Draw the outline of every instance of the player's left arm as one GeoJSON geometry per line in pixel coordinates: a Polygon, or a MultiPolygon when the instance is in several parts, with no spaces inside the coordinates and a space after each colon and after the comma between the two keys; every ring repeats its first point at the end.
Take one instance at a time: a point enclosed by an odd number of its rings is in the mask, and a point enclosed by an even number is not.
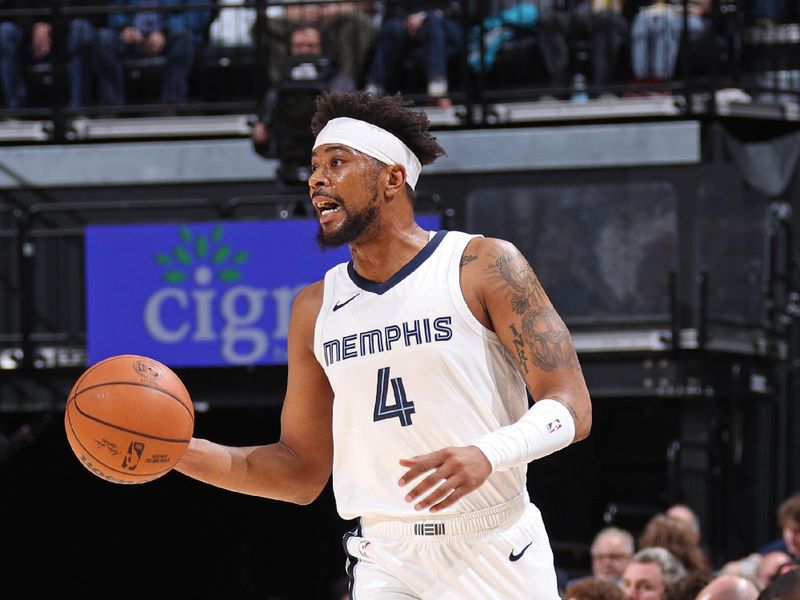
{"type": "Polygon", "coordinates": [[[569,413],[574,424],[574,435],[570,443],[584,439],[590,434],[592,413],[590,397],[570,332],[554,307],[529,263],[519,250],[510,242],[489,238],[477,238],[470,248],[477,256],[475,268],[463,274],[464,295],[473,295],[472,305],[485,310],[486,325],[495,332],[511,355],[535,402],[547,399],[561,404],[569,413]]]}
{"type": "Polygon", "coordinates": [[[529,263],[512,243],[492,238],[474,238],[467,247],[461,261],[461,288],[468,305],[475,316],[483,325],[494,332],[511,355],[535,402],[534,406],[517,422],[486,435],[470,446],[445,448],[425,455],[401,460],[401,464],[409,469],[398,483],[404,487],[424,473],[428,474],[407,492],[406,500],[418,510],[429,509],[434,512],[447,508],[484,483],[494,469],[504,469],[540,458],[588,436],[591,426],[591,401],[570,333],[550,301],[529,263]]]}

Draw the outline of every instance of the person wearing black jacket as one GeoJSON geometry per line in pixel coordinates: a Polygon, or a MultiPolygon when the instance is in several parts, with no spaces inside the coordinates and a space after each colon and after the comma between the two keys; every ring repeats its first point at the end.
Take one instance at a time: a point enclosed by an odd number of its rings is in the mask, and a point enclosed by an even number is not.
{"type": "MultiPolygon", "coordinates": [[[[356,89],[355,82],[339,68],[336,58],[323,50],[322,35],[319,27],[310,23],[296,23],[290,35],[289,56],[283,66],[283,76],[277,84],[269,88],[260,107],[256,122],[253,127],[252,138],[254,150],[264,158],[278,158],[284,154],[279,146],[281,135],[280,127],[287,119],[280,119],[275,123],[279,113],[281,101],[296,99],[300,94],[291,95],[293,91],[307,90],[311,96],[323,91],[350,92],[356,89]],[[304,68],[305,63],[311,67],[304,68]]],[[[305,163],[313,137],[307,141],[309,148],[302,149],[302,159],[305,163]]],[[[300,121],[298,129],[307,130],[307,119],[297,119],[300,121]]],[[[298,137],[292,132],[292,138],[298,137]]]]}
{"type": "MultiPolygon", "coordinates": [[[[53,10],[54,0],[0,0],[0,86],[6,106],[10,108],[24,108],[29,105],[26,67],[33,62],[52,61],[54,56],[54,29],[53,10]],[[6,10],[30,9],[31,13],[27,15],[9,14],[6,10]]],[[[71,15],[65,13],[65,57],[69,81],[69,106],[74,107],[84,106],[91,97],[94,30],[104,19],[103,15],[71,15]]],[[[103,3],[96,0],[63,0],[59,5],[65,9],[79,6],[97,6],[103,3]]]]}

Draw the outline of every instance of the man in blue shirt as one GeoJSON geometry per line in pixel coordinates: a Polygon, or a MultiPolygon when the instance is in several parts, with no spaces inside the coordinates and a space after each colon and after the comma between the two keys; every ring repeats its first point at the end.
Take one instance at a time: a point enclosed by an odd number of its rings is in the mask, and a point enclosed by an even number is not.
{"type": "Polygon", "coordinates": [[[107,105],[120,105],[126,103],[123,59],[127,57],[154,57],[162,55],[166,58],[161,90],[161,102],[179,104],[187,102],[188,83],[197,49],[203,45],[212,13],[209,9],[186,10],[169,10],[164,7],[190,4],[207,5],[207,0],[111,0],[110,7],[141,7],[138,12],[112,12],[108,18],[108,26],[98,32],[97,56],[98,92],[100,103],[107,105]]]}
{"type": "MultiPolygon", "coordinates": [[[[39,14],[0,13],[0,88],[7,107],[14,109],[26,108],[43,98],[30,98],[25,69],[30,64],[52,62],[54,53],[53,21],[51,9],[53,5],[52,0],[7,0],[0,3],[0,10],[39,9],[39,14]]],[[[95,13],[65,17],[64,46],[67,71],[69,78],[69,106],[74,107],[85,106],[91,99],[92,53],[95,28],[100,22],[100,15],[95,13]]],[[[63,0],[60,7],[67,8],[99,5],[95,0],[63,0]]]]}
{"type": "Polygon", "coordinates": [[[759,549],[759,553],[763,555],[769,552],[777,550],[785,552],[796,560],[800,559],[800,492],[795,492],[780,504],[778,510],[778,522],[781,528],[781,538],[771,542],[759,549]]]}

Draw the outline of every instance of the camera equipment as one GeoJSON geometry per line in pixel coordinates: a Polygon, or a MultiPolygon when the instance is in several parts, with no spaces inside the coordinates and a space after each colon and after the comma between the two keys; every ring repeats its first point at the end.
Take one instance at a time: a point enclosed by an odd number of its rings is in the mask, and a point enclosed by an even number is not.
{"type": "Polygon", "coordinates": [[[333,62],[328,56],[288,56],[284,71],[284,75],[277,85],[277,100],[272,123],[272,129],[276,142],[279,165],[277,175],[284,183],[291,184],[304,183],[309,174],[309,160],[314,138],[311,133],[310,122],[314,112],[316,97],[322,92],[329,88],[329,82],[335,74],[333,62]]]}

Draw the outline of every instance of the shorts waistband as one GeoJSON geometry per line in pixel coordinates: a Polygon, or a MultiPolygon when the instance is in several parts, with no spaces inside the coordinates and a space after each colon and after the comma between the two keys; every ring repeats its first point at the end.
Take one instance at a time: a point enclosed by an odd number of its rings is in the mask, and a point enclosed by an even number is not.
{"type": "Polygon", "coordinates": [[[521,517],[528,503],[528,496],[524,492],[512,500],[489,508],[467,513],[441,515],[424,519],[414,518],[400,518],[386,519],[370,517],[362,517],[360,521],[363,536],[371,535],[390,538],[401,538],[431,536],[445,536],[484,533],[513,523],[521,517]]]}

